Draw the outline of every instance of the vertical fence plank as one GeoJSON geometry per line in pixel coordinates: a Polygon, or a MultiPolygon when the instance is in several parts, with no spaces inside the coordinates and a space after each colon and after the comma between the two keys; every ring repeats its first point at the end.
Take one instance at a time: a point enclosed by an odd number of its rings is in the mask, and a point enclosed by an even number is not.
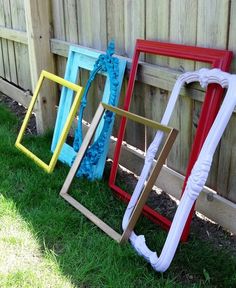
{"type": "MultiPolygon", "coordinates": [[[[124,2],[125,30],[125,45],[126,53],[128,57],[132,57],[133,54],[136,41],[137,38],[141,38],[144,39],[145,37],[145,1],[141,0],[127,0],[124,2]]],[[[139,58],[143,60],[143,57],[139,58]]]]}
{"type": "Polygon", "coordinates": [[[234,179],[235,175],[236,159],[235,151],[234,147],[236,142],[236,136],[235,129],[236,121],[236,117],[235,112],[230,120],[230,121],[223,135],[220,145],[219,161],[218,170],[217,184],[216,188],[218,193],[226,198],[230,198],[236,202],[236,193],[232,191],[235,189],[235,185],[236,183],[234,179]]]}
{"type": "MultiPolygon", "coordinates": [[[[77,3],[78,14],[79,36],[79,42],[81,45],[105,51],[107,48],[107,17],[106,0],[99,0],[95,1],[91,0],[78,0],[77,3]]],[[[90,121],[92,118],[97,108],[98,103],[101,99],[102,92],[104,88],[104,77],[97,75],[91,86],[88,96],[88,103],[85,110],[84,117],[86,121],[90,121]]],[[[82,83],[86,84],[89,74],[85,71],[81,71],[81,79],[82,83]]]]}
{"type": "MultiPolygon", "coordinates": [[[[165,111],[169,97],[169,92],[152,86],[145,85],[145,117],[160,122],[165,111]]],[[[154,138],[154,137],[156,133],[157,132],[150,128],[146,128],[146,133],[145,137],[146,143],[145,142],[146,148],[147,148],[154,138]]]]}
{"type": "MultiPolygon", "coordinates": [[[[221,141],[219,163],[218,171],[217,192],[222,196],[236,203],[236,148],[235,150],[236,134],[235,130],[236,124],[236,117],[235,112],[230,121],[221,141]],[[221,173],[222,170],[225,173],[221,173]]],[[[231,1],[229,20],[229,30],[228,49],[233,51],[235,56],[236,50],[236,20],[235,16],[236,14],[236,1],[231,1]]],[[[236,74],[236,57],[234,57],[231,67],[231,72],[236,74]]]]}
{"type": "MultiPolygon", "coordinates": [[[[7,40],[8,54],[9,61],[10,75],[10,81],[16,84],[18,84],[17,74],[16,67],[14,43],[13,41],[7,40]]],[[[5,26],[8,28],[12,28],[11,13],[10,3],[9,0],[4,0],[4,4],[3,2],[4,7],[5,21],[5,26]]]]}
{"type": "Polygon", "coordinates": [[[232,131],[234,140],[234,142],[231,142],[231,157],[230,161],[231,161],[229,178],[228,185],[227,194],[223,192],[223,196],[228,199],[236,203],[236,164],[236,157],[235,136],[235,132],[234,134],[235,128],[236,121],[235,116],[236,118],[235,114],[232,122],[233,122],[234,125],[232,126],[234,127],[232,131]]]}
{"type": "MultiPolygon", "coordinates": [[[[61,40],[66,40],[65,24],[64,5],[64,1],[62,0],[52,0],[52,8],[53,26],[54,38],[61,40]]],[[[56,56],[57,75],[64,77],[65,71],[66,62],[66,58],[58,56],[56,56]]]]}
{"type": "MultiPolygon", "coordinates": [[[[23,88],[27,90],[28,89],[32,89],[30,74],[29,61],[28,46],[20,43],[14,43],[15,51],[15,57],[17,73],[18,85],[23,88]]],[[[17,30],[26,31],[26,29],[24,3],[22,0],[11,0],[12,27],[17,30]]]]}
{"type": "MultiPolygon", "coordinates": [[[[128,0],[124,2],[125,36],[125,46],[126,54],[129,58],[133,56],[134,49],[137,38],[145,39],[145,1],[141,0],[128,0]]],[[[138,125],[132,121],[128,121],[125,135],[125,139],[128,143],[137,147],[143,150],[145,149],[145,127],[138,125]]],[[[137,81],[135,83],[134,90],[131,103],[130,111],[136,113],[140,115],[145,115],[144,105],[146,98],[145,92],[144,85],[137,81]]],[[[141,55],[140,60],[144,60],[144,55],[141,55]]]]}
{"type": "Polygon", "coordinates": [[[65,23],[66,41],[74,43],[78,43],[78,32],[77,13],[77,4],[76,0],[65,0],[64,3],[64,7],[65,23]]]}
{"type": "MultiPolygon", "coordinates": [[[[190,152],[192,136],[191,134],[192,130],[192,101],[190,97],[186,96],[180,96],[176,104],[170,124],[180,130],[167,161],[168,165],[180,173],[185,174],[190,152]]],[[[175,43],[195,45],[196,39],[197,13],[197,0],[173,0],[171,3],[170,28],[170,41],[175,43]]],[[[169,61],[169,67],[183,71],[194,70],[194,62],[170,58],[169,61]]]]}
{"type": "Polygon", "coordinates": [[[82,45],[90,47],[101,50],[106,50],[107,44],[107,36],[106,13],[106,0],[99,0],[95,1],[91,0],[78,0],[77,5],[79,14],[78,17],[79,33],[80,37],[79,42],[82,45]]]}
{"type": "MultiPolygon", "coordinates": [[[[8,41],[6,39],[2,39],[2,51],[4,67],[4,78],[8,80],[9,81],[11,80],[10,73],[9,55],[8,52],[8,41]]],[[[5,18],[5,13],[4,0],[0,0],[1,14],[0,21],[0,25],[4,27],[6,27],[5,18]]]]}
{"type": "MultiPolygon", "coordinates": [[[[197,39],[197,45],[199,46],[216,48],[223,49],[227,48],[228,27],[229,5],[229,0],[210,0],[206,1],[202,0],[198,0],[198,16],[197,39]]],[[[215,154],[210,173],[208,179],[207,184],[211,187],[216,187],[216,183],[223,181],[222,177],[224,177],[219,165],[220,165],[222,157],[225,158],[224,153],[227,153],[225,148],[220,153],[221,156],[219,156],[219,148],[215,154]]],[[[198,69],[203,66],[207,66],[204,64],[199,64],[195,66],[198,69]]]]}
{"type": "Polygon", "coordinates": [[[236,32],[235,34],[236,28],[236,16],[235,18],[236,12],[236,1],[231,1],[230,11],[230,15],[227,17],[231,17],[229,19],[229,33],[228,46],[227,48],[232,51],[233,51],[234,55],[231,67],[231,71],[232,73],[236,73],[236,56],[235,58],[236,52],[236,32]]]}
{"type": "MultiPolygon", "coordinates": [[[[165,42],[169,41],[169,16],[170,12],[169,7],[170,4],[168,0],[167,1],[157,0],[146,0],[146,33],[146,39],[151,40],[163,41],[165,42]]],[[[160,122],[165,110],[167,104],[169,92],[160,89],[149,85],[145,85],[144,89],[145,99],[145,116],[150,119],[160,122]]],[[[159,65],[164,66],[168,66],[168,57],[157,56],[149,54],[145,54],[145,61],[150,63],[159,65]]],[[[145,127],[145,144],[147,148],[154,137],[156,132],[152,129],[145,127]]]]}
{"type": "MultiPolygon", "coordinates": [[[[4,39],[0,38],[0,76],[4,78],[5,78],[5,72],[3,52],[4,39]]],[[[0,24],[1,26],[4,22],[4,13],[2,4],[2,0],[0,0],[0,24]]]]}
{"type": "MultiPolygon", "coordinates": [[[[124,0],[116,1],[118,0],[110,0],[108,1],[107,2],[107,36],[108,42],[114,39],[115,43],[115,53],[124,56],[126,55],[125,51],[125,47],[124,14],[124,0]]],[[[123,81],[123,82],[118,105],[123,108],[123,105],[127,83],[127,78],[125,77],[123,81]]],[[[117,135],[117,132],[119,128],[119,124],[116,120],[113,127],[113,135],[117,135]]]]}
{"type": "Polygon", "coordinates": [[[116,53],[120,55],[125,55],[125,47],[124,42],[125,44],[124,33],[124,0],[116,1],[118,0],[110,0],[108,1],[107,2],[107,36],[109,42],[112,39],[116,40],[115,41],[116,53]]]}
{"type": "Polygon", "coordinates": [[[228,28],[229,4],[229,0],[207,0],[209,1],[202,0],[198,0],[198,16],[197,39],[197,45],[205,47],[219,48],[224,49],[226,48],[228,28]]]}
{"type": "MultiPolygon", "coordinates": [[[[28,43],[32,84],[33,88],[35,88],[40,74],[42,69],[48,70],[50,72],[54,73],[55,69],[53,56],[50,52],[50,47],[51,29],[50,25],[51,21],[50,1],[30,0],[24,0],[25,6],[26,16],[26,20],[28,39],[28,43]]],[[[49,83],[47,81],[44,85],[39,96],[38,107],[38,112],[36,115],[37,132],[41,133],[45,132],[48,128],[52,128],[54,126],[56,114],[55,106],[57,103],[57,95],[56,90],[54,85],[45,85],[49,83]]]]}
{"type": "MultiPolygon", "coordinates": [[[[170,6],[169,0],[164,1],[160,0],[146,0],[146,39],[149,40],[155,40],[159,41],[168,42],[169,40],[169,33],[170,11],[170,6]]],[[[168,59],[169,58],[160,56],[146,55],[146,61],[152,63],[158,64],[164,66],[168,66],[168,59]]]]}
{"type": "MultiPolygon", "coordinates": [[[[189,45],[196,45],[196,40],[197,34],[196,36],[197,18],[197,0],[172,0],[171,3],[170,27],[170,41],[174,43],[184,44],[189,45]]],[[[180,59],[174,59],[170,58],[170,66],[181,71],[188,71],[194,69],[194,65],[193,61],[188,61],[180,59]]]]}

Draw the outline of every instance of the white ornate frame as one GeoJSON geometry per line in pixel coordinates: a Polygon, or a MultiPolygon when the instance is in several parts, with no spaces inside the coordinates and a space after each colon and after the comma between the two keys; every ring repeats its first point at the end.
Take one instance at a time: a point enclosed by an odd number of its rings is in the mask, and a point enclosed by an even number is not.
{"type": "MultiPolygon", "coordinates": [[[[181,89],[185,83],[198,82],[204,87],[211,83],[218,83],[224,88],[228,88],[226,95],[219,111],[203,145],[197,160],[192,170],[185,189],[168,234],[165,244],[159,257],[157,256],[156,252],[151,251],[146,245],[144,235],[136,235],[133,231],[130,236],[131,243],[140,256],[142,256],[149,262],[156,271],[165,272],[171,263],[174,256],[189,214],[207,179],[214,153],[234,109],[236,104],[236,95],[232,94],[236,91],[236,76],[222,71],[219,69],[207,69],[203,68],[198,71],[184,73],[177,79],[161,123],[164,125],[168,125],[169,120],[181,89]]],[[[164,134],[158,131],[153,141],[149,147],[147,153],[144,166],[137,184],[124,215],[122,226],[123,230],[125,230],[132,214],[135,213],[134,205],[140,196],[145,180],[150,171],[153,160],[164,134]]]]}

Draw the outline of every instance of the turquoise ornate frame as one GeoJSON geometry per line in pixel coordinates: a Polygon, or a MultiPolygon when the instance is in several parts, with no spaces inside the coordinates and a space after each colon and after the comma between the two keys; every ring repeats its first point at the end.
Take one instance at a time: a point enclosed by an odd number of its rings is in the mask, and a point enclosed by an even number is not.
{"type": "MultiPolygon", "coordinates": [[[[89,89],[92,83],[96,76],[100,72],[106,72],[109,78],[110,82],[110,96],[108,100],[108,105],[116,106],[117,102],[118,90],[119,80],[118,82],[119,72],[119,62],[118,58],[113,57],[114,51],[114,42],[110,42],[106,54],[101,54],[95,63],[94,68],[91,72],[89,78],[87,82],[83,96],[80,107],[77,130],[76,129],[73,147],[76,152],[78,152],[83,141],[83,132],[82,125],[83,113],[85,108],[87,104],[87,97],[89,89]]],[[[94,175],[94,171],[101,157],[106,146],[108,147],[108,143],[110,135],[112,125],[114,121],[114,117],[110,111],[106,111],[106,112],[102,120],[103,123],[100,127],[101,129],[98,134],[99,134],[94,143],[89,146],[80,165],[80,167],[77,173],[77,177],[85,177],[93,181],[94,175]]]]}
{"type": "MultiPolygon", "coordinates": [[[[83,47],[71,46],[69,52],[65,75],[65,79],[77,84],[78,79],[79,69],[82,68],[91,71],[90,76],[85,89],[82,100],[79,113],[78,127],[75,134],[75,139],[73,147],[66,143],[63,146],[59,156],[59,160],[71,166],[83,139],[82,124],[83,113],[87,103],[87,94],[94,78],[98,73],[107,76],[102,100],[103,102],[116,106],[118,102],[126,65],[126,60],[112,56],[114,52],[114,43],[111,42],[107,50],[106,54],[102,54],[83,47]]],[[[93,143],[86,154],[83,163],[81,163],[81,167],[78,171],[78,175],[86,177],[91,180],[100,179],[102,176],[109,146],[109,142],[114,120],[111,115],[106,114],[101,121],[97,129],[93,143]]],[[[70,110],[71,105],[73,100],[73,96],[69,90],[63,88],[61,95],[54,133],[51,148],[53,152],[70,110]]]]}

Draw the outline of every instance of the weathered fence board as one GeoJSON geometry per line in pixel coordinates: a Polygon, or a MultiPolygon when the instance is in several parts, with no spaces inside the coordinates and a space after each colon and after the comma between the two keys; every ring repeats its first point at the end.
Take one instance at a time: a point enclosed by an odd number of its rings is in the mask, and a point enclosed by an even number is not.
{"type": "MultiPolygon", "coordinates": [[[[145,5],[144,1],[140,0],[135,1],[129,0],[124,2],[124,18],[125,48],[126,54],[128,57],[132,57],[134,50],[135,42],[137,38],[145,38],[145,5]]],[[[129,143],[141,149],[145,149],[145,129],[140,125],[134,122],[128,121],[125,133],[125,140],[129,143]]],[[[137,113],[143,116],[144,114],[144,100],[146,97],[145,93],[144,85],[137,81],[135,85],[130,108],[130,111],[137,113]]],[[[140,55],[140,60],[144,60],[144,55],[140,55]]]]}
{"type": "MultiPolygon", "coordinates": [[[[21,87],[25,89],[31,89],[31,81],[30,72],[29,65],[30,67],[29,60],[28,47],[21,43],[16,43],[18,42],[14,43],[15,51],[16,69],[17,73],[16,78],[17,76],[17,84],[21,87]]],[[[26,31],[25,15],[24,4],[21,0],[14,0],[16,1],[11,1],[11,5],[12,21],[12,27],[13,29],[17,29],[22,31],[26,31]]]]}
{"type": "MultiPolygon", "coordinates": [[[[230,10],[230,14],[228,15],[228,19],[229,25],[228,23],[229,33],[229,39],[227,39],[228,43],[228,47],[227,47],[229,50],[236,51],[236,32],[235,34],[236,28],[236,16],[235,18],[236,12],[236,1],[231,1],[230,10]]],[[[232,63],[231,67],[232,71],[236,72],[236,57],[234,57],[232,63]]]]}
{"type": "MultiPolygon", "coordinates": [[[[0,38],[0,73],[1,77],[5,77],[5,69],[4,65],[3,50],[3,46],[5,39],[0,38]]],[[[0,25],[4,25],[3,20],[4,18],[3,9],[0,9],[0,25]]],[[[2,0],[0,0],[0,5],[2,5],[2,0]]],[[[2,36],[1,29],[0,31],[0,35],[2,36]]]]}
{"type": "MultiPolygon", "coordinates": [[[[10,71],[8,47],[8,40],[7,40],[3,38],[2,41],[2,56],[3,60],[4,74],[4,78],[8,80],[8,81],[12,80],[10,78],[10,71]]],[[[6,26],[5,20],[4,5],[4,0],[1,0],[0,3],[0,8],[1,6],[0,13],[0,25],[4,27],[6,26]]]]}
{"type": "Polygon", "coordinates": [[[202,0],[198,0],[198,8],[197,31],[197,40],[196,45],[204,47],[212,47],[222,49],[227,49],[228,30],[229,4],[230,0],[207,0],[209,1],[202,0]]]}
{"type": "MultiPolygon", "coordinates": [[[[146,20],[145,27],[146,39],[149,40],[154,40],[158,39],[160,41],[168,42],[169,40],[169,27],[170,17],[169,4],[170,6],[169,0],[164,1],[160,0],[147,0],[146,3],[146,20]]],[[[150,55],[146,55],[146,56],[145,60],[148,62],[157,64],[165,66],[169,63],[167,57],[158,56],[150,55]]]]}
{"type": "Polygon", "coordinates": [[[116,52],[117,54],[125,56],[125,48],[124,43],[125,43],[124,22],[124,0],[116,1],[118,0],[109,0],[111,1],[107,1],[107,37],[108,41],[112,39],[116,40],[115,41],[116,47],[116,52]]]}
{"type": "MultiPolygon", "coordinates": [[[[10,81],[14,83],[18,83],[17,79],[16,62],[15,55],[14,42],[9,40],[7,42],[8,55],[10,72],[10,81]]],[[[4,14],[5,22],[5,26],[8,28],[12,28],[12,23],[11,19],[12,17],[11,13],[10,4],[9,0],[4,0],[3,2],[4,14]]]]}
{"type": "MultiPolygon", "coordinates": [[[[35,89],[40,75],[43,69],[54,74],[55,71],[55,65],[53,56],[50,52],[50,47],[51,29],[50,25],[51,21],[50,6],[51,2],[48,0],[43,2],[39,0],[24,0],[26,15],[26,21],[28,36],[28,45],[30,61],[31,79],[33,88],[35,89]]],[[[41,88],[37,104],[39,108],[36,117],[36,123],[38,132],[42,133],[48,129],[54,127],[56,112],[55,108],[58,101],[55,86],[52,82],[46,81],[41,88]]]]}
{"type": "MultiPolygon", "coordinates": [[[[171,121],[171,125],[176,125],[180,132],[175,142],[167,162],[168,166],[180,173],[185,174],[191,148],[192,142],[191,143],[192,137],[191,133],[192,131],[192,101],[188,94],[186,97],[182,97],[178,99],[171,121]]],[[[188,44],[194,45],[196,41],[196,28],[197,22],[196,20],[197,0],[185,0],[180,4],[178,0],[175,0],[171,1],[170,30],[170,41],[175,43],[188,44]]],[[[169,58],[169,66],[181,71],[190,71],[194,70],[194,62],[179,59],[169,58]]]]}
{"type": "Polygon", "coordinates": [[[95,1],[91,0],[80,0],[77,7],[78,11],[78,22],[79,32],[80,44],[84,46],[91,47],[101,50],[105,50],[107,45],[107,36],[106,13],[106,0],[99,0],[95,1]]]}

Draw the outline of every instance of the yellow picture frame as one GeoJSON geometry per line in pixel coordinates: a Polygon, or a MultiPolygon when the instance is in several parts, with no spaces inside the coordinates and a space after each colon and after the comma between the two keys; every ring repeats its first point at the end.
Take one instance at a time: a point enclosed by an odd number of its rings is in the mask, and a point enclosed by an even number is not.
{"type": "Polygon", "coordinates": [[[18,135],[17,139],[15,143],[16,148],[25,154],[35,162],[39,166],[45,170],[46,172],[51,173],[54,169],[61,150],[63,145],[65,141],[75,115],[82,98],[83,93],[83,88],[80,86],[70,82],[62,78],[44,70],[42,70],[29,106],[25,117],[18,135]],[[33,111],[41,87],[45,78],[68,88],[76,92],[76,94],[69,114],[65,124],[63,130],[49,164],[47,164],[39,158],[33,153],[23,145],[21,144],[24,134],[31,115],[33,111]]]}

